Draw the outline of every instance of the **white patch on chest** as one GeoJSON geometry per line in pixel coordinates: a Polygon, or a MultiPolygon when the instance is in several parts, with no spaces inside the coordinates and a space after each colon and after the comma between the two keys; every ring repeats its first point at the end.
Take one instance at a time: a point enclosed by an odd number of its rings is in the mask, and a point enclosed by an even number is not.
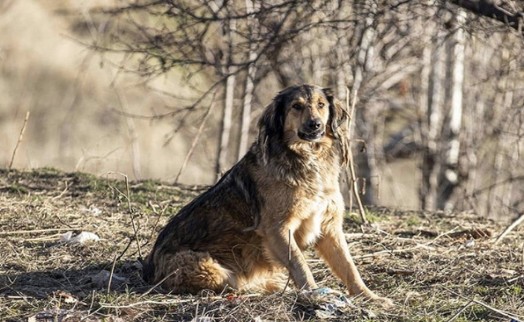
{"type": "Polygon", "coordinates": [[[302,241],[304,245],[311,245],[320,237],[321,233],[321,227],[324,214],[327,208],[327,201],[321,199],[323,198],[319,198],[311,204],[309,210],[311,210],[310,216],[303,221],[300,228],[302,237],[302,241]]]}

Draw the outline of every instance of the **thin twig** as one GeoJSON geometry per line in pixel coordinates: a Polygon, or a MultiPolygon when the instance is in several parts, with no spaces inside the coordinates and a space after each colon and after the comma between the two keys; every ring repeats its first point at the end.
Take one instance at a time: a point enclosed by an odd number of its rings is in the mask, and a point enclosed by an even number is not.
{"type": "Polygon", "coordinates": [[[6,231],[2,231],[0,232],[0,236],[14,235],[21,234],[34,234],[38,233],[55,232],[66,231],[77,230],[81,230],[81,228],[79,227],[74,227],[70,228],[54,228],[46,229],[26,230],[6,231]]]}
{"type": "Polygon", "coordinates": [[[92,315],[91,314],[91,310],[92,310],[94,306],[95,294],[95,290],[92,290],[91,295],[91,300],[90,305],[88,311],[88,316],[92,315]]]}
{"type": "Polygon", "coordinates": [[[214,91],[211,99],[211,103],[203,118],[196,135],[192,142],[191,146],[187,154],[186,155],[181,167],[175,179],[175,183],[178,183],[179,178],[181,174],[184,170],[189,160],[193,153],[197,143],[203,131],[204,127],[205,124],[211,112],[214,108],[215,102],[216,91],[214,91]]]}
{"type": "Polygon", "coordinates": [[[56,241],[57,237],[59,238],[62,235],[59,233],[57,234],[48,235],[41,237],[29,238],[25,238],[24,236],[23,241],[25,242],[32,242],[51,241],[56,241]]]}
{"type": "Polygon", "coordinates": [[[156,209],[156,208],[151,201],[150,199],[148,202],[148,204],[151,208],[153,212],[156,216],[156,220],[151,231],[150,235],[148,239],[143,245],[144,246],[148,245],[153,239],[155,237],[157,230],[158,225],[160,221],[162,214],[164,214],[167,207],[164,207],[161,211],[161,213],[159,213],[156,209]]]}
{"type": "Polygon", "coordinates": [[[117,256],[115,255],[112,265],[109,278],[107,289],[107,293],[109,294],[110,293],[112,280],[117,260],[117,256]]]}
{"type": "Polygon", "coordinates": [[[504,230],[497,238],[494,243],[495,245],[499,243],[504,237],[516,227],[523,222],[524,222],[524,213],[523,213],[504,230]]]}
{"type": "Polygon", "coordinates": [[[135,302],[130,304],[124,305],[109,305],[104,303],[100,303],[100,306],[104,308],[114,308],[118,309],[127,308],[131,308],[144,305],[151,305],[149,304],[158,305],[169,305],[186,303],[195,301],[195,299],[181,299],[179,300],[172,300],[158,301],[148,300],[139,302],[135,302]]]}
{"type": "Polygon", "coordinates": [[[521,263],[524,268],[524,243],[522,243],[522,254],[521,263]]]}
{"type": "MultiPolygon", "coordinates": [[[[118,172],[108,172],[111,174],[117,174],[123,176],[125,181],[126,187],[126,194],[122,193],[121,191],[116,188],[115,189],[127,199],[128,210],[131,216],[131,222],[134,234],[134,239],[136,242],[137,246],[137,250],[140,258],[142,258],[141,248],[140,243],[137,224],[135,222],[135,216],[134,216],[131,204],[130,197],[130,189],[129,180],[128,176],[122,173],[118,172]]],[[[122,257],[124,253],[123,253],[119,256],[122,257]]],[[[126,248],[124,252],[128,249],[126,248]]]]}
{"type": "Polygon", "coordinates": [[[412,247],[402,249],[384,250],[368,254],[352,256],[355,259],[361,259],[374,257],[382,255],[390,255],[402,253],[415,250],[421,248],[430,250],[434,250],[436,249],[427,245],[429,244],[418,244],[412,247]]]}
{"type": "Polygon", "coordinates": [[[139,236],[138,232],[140,229],[139,221],[136,225],[135,222],[135,217],[136,217],[133,213],[131,216],[131,220],[132,226],[134,233],[134,240],[136,241],[137,249],[138,254],[139,258],[142,258],[141,245],[139,236]]]}
{"type": "Polygon", "coordinates": [[[132,226],[134,233],[134,237],[135,241],[136,241],[138,254],[140,258],[142,258],[141,247],[138,232],[139,229],[135,223],[135,216],[132,210],[130,198],[130,193],[129,180],[127,176],[125,176],[126,190],[127,193],[128,209],[131,216],[131,220],[132,226]]]}
{"type": "Polygon", "coordinates": [[[129,238],[129,240],[125,248],[124,249],[117,258],[116,260],[118,261],[122,258],[129,248],[133,242],[133,239],[131,238],[129,238]]]}
{"type": "Polygon", "coordinates": [[[143,298],[159,286],[166,280],[170,277],[175,274],[180,270],[176,269],[162,279],[150,288],[138,298],[143,298]]]}
{"type": "Polygon", "coordinates": [[[470,300],[471,303],[474,303],[482,306],[500,315],[510,319],[512,320],[519,321],[520,318],[515,315],[512,314],[493,307],[481,301],[474,299],[470,299],[467,297],[455,292],[451,290],[449,290],[449,292],[464,299],[470,300]]]}
{"type": "Polygon", "coordinates": [[[436,248],[429,246],[431,245],[441,238],[450,235],[457,229],[455,228],[447,232],[439,235],[433,239],[425,243],[421,244],[418,243],[414,240],[408,239],[418,244],[415,245],[415,246],[407,248],[390,250],[384,250],[373,253],[358,256],[353,256],[354,259],[358,259],[374,257],[384,255],[390,255],[402,253],[419,249],[424,249],[433,251],[436,248]]]}
{"type": "Polygon", "coordinates": [[[64,189],[60,194],[56,196],[51,198],[51,200],[55,200],[59,199],[67,192],[68,188],[68,181],[64,181],[65,185],[65,188],[64,189]]]}
{"type": "Polygon", "coordinates": [[[8,170],[11,170],[13,165],[16,154],[17,151],[20,144],[23,139],[24,132],[25,132],[28,121],[30,115],[30,111],[27,111],[25,117],[24,121],[23,126],[21,129],[18,140],[13,151],[8,170]]]}
{"type": "MultiPolygon", "coordinates": [[[[288,232],[288,261],[291,262],[291,229],[289,229],[288,232]]],[[[288,273],[288,277],[285,285],[281,292],[281,294],[282,296],[285,292],[290,282],[291,277],[288,273]]]]}
{"type": "MultiPolygon", "coordinates": [[[[131,303],[126,305],[111,305],[104,303],[100,303],[100,306],[104,308],[130,308],[145,305],[169,305],[186,303],[191,302],[196,302],[196,304],[199,304],[199,299],[193,298],[189,299],[176,299],[159,301],[149,300],[131,303]]],[[[242,295],[242,298],[251,298],[260,297],[264,295],[256,293],[254,294],[246,294],[242,295]]],[[[224,300],[224,296],[212,296],[205,298],[208,300],[224,300]]]]}
{"type": "Polygon", "coordinates": [[[455,320],[461,314],[470,306],[475,302],[472,300],[471,300],[455,314],[449,319],[445,322],[451,322],[455,320]]]}
{"type": "MultiPolygon", "coordinates": [[[[346,176],[349,184],[351,184],[351,189],[353,193],[359,209],[359,211],[363,224],[368,224],[368,221],[366,217],[364,208],[358,192],[358,185],[355,168],[354,167],[354,162],[352,150],[351,145],[351,139],[348,144],[350,145],[348,150],[349,158],[349,167],[351,178],[348,178],[348,174],[346,169],[346,176]]],[[[357,99],[357,91],[355,91],[352,99],[352,103],[350,108],[348,122],[348,130],[350,133],[351,127],[351,122],[353,118],[354,112],[355,107],[357,99]]],[[[346,104],[349,105],[349,101],[347,101],[346,104]]]]}
{"type": "MultiPolygon", "coordinates": [[[[353,192],[352,182],[348,172],[348,171],[347,167],[344,172],[345,172],[346,180],[349,194],[348,199],[349,197],[349,209],[352,210],[353,208],[353,195],[352,190],[353,192]]],[[[352,114],[348,114],[348,124],[347,122],[348,130],[348,134],[349,138],[348,145],[348,150],[351,151],[351,124],[352,114]]],[[[349,107],[350,93],[349,89],[350,88],[346,87],[346,108],[349,107]]]]}

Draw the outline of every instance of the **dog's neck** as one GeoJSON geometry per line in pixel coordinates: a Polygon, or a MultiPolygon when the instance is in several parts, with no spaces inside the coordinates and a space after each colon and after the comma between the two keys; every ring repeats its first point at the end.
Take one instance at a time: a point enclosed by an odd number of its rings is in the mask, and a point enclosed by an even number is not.
{"type": "Polygon", "coordinates": [[[265,169],[267,175],[275,178],[280,181],[284,181],[288,184],[294,186],[303,185],[310,182],[312,183],[321,180],[338,180],[340,169],[340,159],[336,148],[331,141],[309,142],[298,141],[288,145],[280,144],[265,142],[254,143],[256,144],[252,147],[262,153],[254,153],[259,156],[258,165],[265,169]]]}

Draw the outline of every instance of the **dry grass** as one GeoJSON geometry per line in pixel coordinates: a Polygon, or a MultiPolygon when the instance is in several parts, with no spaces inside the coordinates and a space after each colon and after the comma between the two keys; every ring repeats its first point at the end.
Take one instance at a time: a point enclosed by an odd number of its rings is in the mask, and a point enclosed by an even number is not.
{"type": "MultiPolygon", "coordinates": [[[[0,253],[4,259],[0,262],[0,321],[113,321],[196,320],[200,321],[299,320],[319,319],[319,304],[305,301],[292,289],[280,295],[239,294],[229,291],[219,294],[204,293],[198,296],[177,296],[163,293],[141,281],[138,258],[149,250],[157,231],[178,209],[199,191],[193,187],[173,186],[150,181],[131,182],[127,190],[125,180],[105,179],[78,173],[62,173],[48,168],[25,172],[0,170],[0,253]],[[75,230],[91,231],[101,237],[101,241],[78,245],[59,243],[62,233],[75,230]],[[95,277],[103,271],[112,273],[111,286],[95,277]]],[[[373,290],[394,300],[397,306],[390,310],[384,310],[360,299],[353,299],[353,306],[333,312],[332,317],[337,320],[361,321],[473,321],[522,319],[524,315],[524,227],[519,226],[495,246],[493,240],[505,228],[469,213],[446,214],[442,213],[397,212],[386,209],[370,209],[367,217],[374,223],[361,235],[356,215],[349,214],[346,227],[352,251],[367,283],[373,290]]],[[[341,285],[311,252],[310,264],[320,285],[342,290],[341,285]]]]}

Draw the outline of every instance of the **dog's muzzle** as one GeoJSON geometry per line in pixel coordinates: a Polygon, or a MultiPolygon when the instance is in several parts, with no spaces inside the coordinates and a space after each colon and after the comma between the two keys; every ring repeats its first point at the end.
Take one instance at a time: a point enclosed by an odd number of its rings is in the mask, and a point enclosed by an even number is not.
{"type": "Polygon", "coordinates": [[[299,138],[303,140],[310,141],[314,141],[320,139],[325,133],[325,128],[320,119],[312,119],[303,124],[303,125],[301,129],[298,133],[299,138]]]}

